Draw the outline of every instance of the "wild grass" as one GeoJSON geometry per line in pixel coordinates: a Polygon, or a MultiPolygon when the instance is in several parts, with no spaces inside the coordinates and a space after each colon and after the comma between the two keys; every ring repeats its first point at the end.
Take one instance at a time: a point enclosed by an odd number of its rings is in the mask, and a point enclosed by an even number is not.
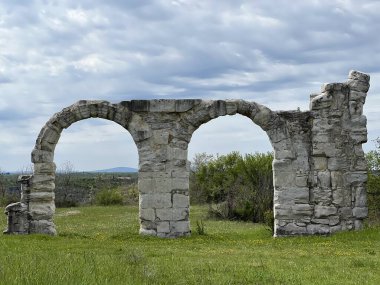
{"type": "MultiPolygon", "coordinates": [[[[191,215],[193,234],[190,238],[170,239],[161,239],[153,237],[143,237],[138,235],[138,207],[113,206],[107,207],[87,207],[58,209],[55,220],[58,228],[59,236],[55,237],[41,235],[19,236],[0,236],[0,284],[380,284],[380,227],[371,227],[359,232],[346,232],[327,237],[314,236],[310,237],[272,238],[270,230],[263,226],[251,223],[213,220],[205,220],[206,208],[197,206],[191,208],[191,215]],[[196,220],[203,220],[206,235],[196,233],[196,220]]],[[[5,216],[0,223],[5,228],[5,216]]]]}

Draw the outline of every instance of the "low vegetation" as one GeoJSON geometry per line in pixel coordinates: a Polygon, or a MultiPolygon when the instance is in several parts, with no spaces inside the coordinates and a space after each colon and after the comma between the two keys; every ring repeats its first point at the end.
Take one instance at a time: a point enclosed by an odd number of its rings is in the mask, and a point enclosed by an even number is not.
{"type": "MultiPolygon", "coordinates": [[[[247,222],[207,219],[207,206],[196,206],[191,208],[191,216],[193,232],[191,238],[163,239],[139,236],[138,208],[134,206],[87,207],[65,208],[58,209],[55,220],[58,228],[59,236],[53,237],[40,235],[22,236],[0,236],[0,284],[172,284],[380,284],[380,227],[371,227],[359,232],[346,232],[327,237],[314,236],[287,238],[273,238],[267,228],[261,225],[247,222]],[[206,234],[197,231],[197,221],[202,221],[203,225],[199,224],[206,234]]],[[[5,216],[1,220],[1,226],[5,228],[5,216]]]]}
{"type": "MultiPolygon", "coordinates": [[[[188,238],[164,239],[139,236],[137,174],[123,177],[113,174],[57,173],[58,190],[73,186],[93,192],[95,207],[58,208],[55,220],[59,235],[55,237],[41,235],[19,236],[0,235],[0,284],[241,284],[380,284],[380,150],[380,139],[377,148],[366,155],[368,166],[368,201],[370,216],[363,231],[338,233],[328,237],[316,236],[285,238],[274,238],[267,225],[273,225],[272,201],[273,189],[271,162],[273,158],[271,153],[242,156],[235,152],[223,156],[197,155],[192,165],[190,181],[192,236],[188,238]]],[[[0,172],[0,197],[5,203],[7,186],[12,185],[15,175],[0,172]]],[[[0,218],[0,225],[5,228],[5,215],[0,218]]],[[[71,198],[66,196],[66,203],[71,198]]]]}
{"type": "Polygon", "coordinates": [[[380,223],[380,138],[377,139],[376,149],[371,151],[366,154],[366,158],[368,167],[368,174],[367,191],[369,212],[370,218],[370,222],[375,223],[380,223]]]}
{"type": "Polygon", "coordinates": [[[229,154],[215,157],[205,154],[196,155],[192,168],[190,182],[190,197],[192,197],[192,203],[201,204],[206,202],[209,206],[209,215],[218,218],[224,219],[249,221],[257,223],[267,223],[272,226],[273,220],[269,217],[273,216],[273,180],[272,165],[273,157],[272,153],[261,154],[261,153],[242,155],[237,152],[233,152],[229,154]]]}

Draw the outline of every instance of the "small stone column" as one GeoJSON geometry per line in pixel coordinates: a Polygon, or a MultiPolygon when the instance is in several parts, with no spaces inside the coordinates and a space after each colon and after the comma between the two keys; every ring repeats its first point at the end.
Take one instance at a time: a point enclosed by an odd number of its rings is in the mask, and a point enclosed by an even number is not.
{"type": "Polygon", "coordinates": [[[7,216],[7,229],[2,233],[7,234],[28,234],[29,232],[28,206],[29,201],[30,187],[30,180],[32,179],[32,175],[23,175],[18,177],[18,182],[21,183],[21,201],[19,202],[13,203],[9,205],[5,208],[5,213],[7,216]]]}

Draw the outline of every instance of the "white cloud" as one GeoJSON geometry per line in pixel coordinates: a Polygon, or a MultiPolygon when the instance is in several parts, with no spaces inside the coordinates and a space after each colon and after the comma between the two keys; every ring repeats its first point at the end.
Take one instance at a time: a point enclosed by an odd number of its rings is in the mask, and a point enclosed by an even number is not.
{"type": "MultiPolygon", "coordinates": [[[[371,87],[365,109],[368,119],[369,139],[380,136],[378,108],[380,61],[380,42],[376,36],[380,27],[377,13],[379,6],[378,1],[329,0],[293,1],[253,1],[210,0],[204,1],[90,0],[70,1],[3,1],[0,5],[0,107],[0,120],[2,143],[0,150],[0,167],[15,169],[26,160],[30,160],[30,153],[39,130],[54,113],[81,99],[102,99],[114,102],[131,99],[172,98],[193,98],[214,99],[237,98],[256,101],[273,109],[308,109],[309,94],[318,91],[322,82],[344,82],[351,68],[372,74],[371,87]]],[[[99,140],[83,128],[72,138],[82,142],[72,150],[83,163],[83,168],[93,166],[93,158],[79,154],[84,145],[90,147],[92,140],[99,140]]],[[[210,144],[216,145],[222,140],[227,143],[224,149],[246,148],[246,144],[237,145],[233,135],[228,139],[228,133],[210,144]]],[[[108,150],[107,141],[97,141],[97,147],[108,150]]],[[[116,157],[108,153],[109,165],[116,157]]],[[[216,122],[210,122],[210,129],[217,128],[216,122]]],[[[265,144],[266,138],[259,135],[261,144],[265,144]]],[[[246,132],[234,131],[235,137],[246,132]]],[[[118,131],[112,141],[117,144],[118,131]]],[[[108,124],[100,131],[107,133],[108,124]]],[[[203,151],[199,142],[199,151],[203,151]]],[[[105,156],[101,161],[108,161],[105,156]]]]}

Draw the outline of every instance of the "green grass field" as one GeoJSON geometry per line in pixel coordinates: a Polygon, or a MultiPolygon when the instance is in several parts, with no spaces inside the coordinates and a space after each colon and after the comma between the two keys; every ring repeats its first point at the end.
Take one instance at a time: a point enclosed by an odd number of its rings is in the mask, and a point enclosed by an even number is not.
{"type": "MultiPolygon", "coordinates": [[[[380,284],[380,227],[367,228],[360,232],[347,232],[328,237],[312,237],[272,238],[270,233],[264,226],[241,222],[231,222],[211,220],[204,220],[207,235],[198,235],[195,230],[197,221],[205,218],[206,208],[198,207],[191,207],[191,217],[193,232],[191,238],[165,239],[138,236],[138,207],[90,207],[58,209],[55,219],[59,233],[57,237],[39,235],[21,236],[0,236],[0,284],[380,284]]],[[[0,222],[5,229],[5,215],[0,222]]]]}

